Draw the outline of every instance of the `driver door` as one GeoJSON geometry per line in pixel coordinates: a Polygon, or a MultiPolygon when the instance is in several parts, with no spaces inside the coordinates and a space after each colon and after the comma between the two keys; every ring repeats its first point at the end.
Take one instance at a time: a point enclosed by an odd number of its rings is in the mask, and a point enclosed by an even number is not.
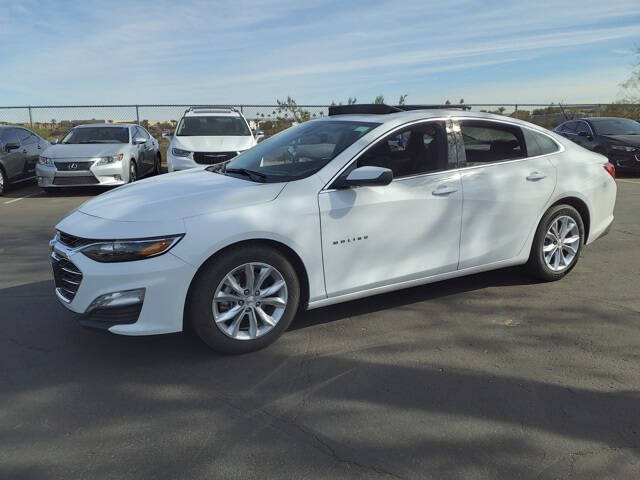
{"type": "Polygon", "coordinates": [[[452,136],[444,121],[427,121],[397,130],[372,145],[353,162],[342,175],[346,175],[354,168],[370,165],[390,168],[394,174],[394,180],[388,186],[358,187],[339,189],[328,188],[319,193],[323,258],[327,295],[331,297],[413,280],[456,270],[458,265],[462,201],[461,179],[457,167],[457,156],[452,136]]]}

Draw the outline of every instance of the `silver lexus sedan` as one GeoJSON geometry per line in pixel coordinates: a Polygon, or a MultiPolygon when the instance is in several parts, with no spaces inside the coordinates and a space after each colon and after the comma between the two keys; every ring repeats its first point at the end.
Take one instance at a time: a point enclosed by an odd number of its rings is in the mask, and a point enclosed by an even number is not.
{"type": "Polygon", "coordinates": [[[115,186],[132,182],[143,176],[161,173],[161,159],[157,140],[143,127],[133,124],[106,124],[102,123],[77,126],[68,133],[61,142],[53,144],[42,153],[36,166],[36,174],[38,185],[46,191],[52,191],[57,188],[75,186],[115,186]]]}

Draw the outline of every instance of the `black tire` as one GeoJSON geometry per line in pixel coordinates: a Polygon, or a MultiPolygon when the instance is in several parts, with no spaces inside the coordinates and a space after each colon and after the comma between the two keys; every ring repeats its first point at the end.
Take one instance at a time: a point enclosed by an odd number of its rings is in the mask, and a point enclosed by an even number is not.
{"type": "Polygon", "coordinates": [[[129,172],[129,176],[128,183],[130,183],[135,182],[138,178],[138,172],[136,163],[134,160],[130,160],[129,172]],[[134,178],[132,180],[132,173],[134,174],[134,178]]]}
{"type": "Polygon", "coordinates": [[[290,262],[278,251],[267,246],[257,245],[247,245],[231,248],[211,259],[204,265],[194,281],[187,300],[188,304],[187,310],[188,320],[195,331],[204,342],[213,349],[219,352],[229,354],[243,354],[261,349],[271,344],[285,332],[297,312],[300,299],[300,284],[296,273],[290,262]],[[263,263],[273,267],[277,270],[286,284],[287,302],[281,317],[272,329],[263,335],[253,339],[242,340],[233,338],[222,332],[214,320],[212,304],[215,291],[226,275],[238,267],[250,262],[257,263],[263,263]]]}
{"type": "Polygon", "coordinates": [[[568,205],[557,205],[549,209],[542,218],[536,231],[533,242],[529,260],[527,266],[531,274],[540,280],[549,282],[558,280],[562,278],[572,270],[578,262],[584,244],[585,232],[582,217],[576,209],[568,205]],[[567,216],[574,220],[578,228],[580,238],[578,244],[576,253],[567,266],[560,271],[555,271],[550,268],[545,261],[543,249],[547,233],[553,222],[563,216],[567,216]]]}
{"type": "Polygon", "coordinates": [[[161,168],[161,157],[160,153],[158,153],[154,166],[153,176],[154,175],[159,175],[162,173],[161,168]]]}
{"type": "Polygon", "coordinates": [[[9,180],[2,167],[0,167],[0,197],[10,189],[10,184],[9,180]]]}

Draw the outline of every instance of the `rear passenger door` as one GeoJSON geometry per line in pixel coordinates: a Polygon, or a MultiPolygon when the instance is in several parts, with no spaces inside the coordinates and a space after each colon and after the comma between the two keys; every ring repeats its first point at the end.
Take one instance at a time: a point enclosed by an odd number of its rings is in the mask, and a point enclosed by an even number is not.
{"type": "Polygon", "coordinates": [[[537,225],[537,220],[555,187],[556,171],[547,154],[559,149],[556,143],[544,134],[530,130],[525,133],[520,127],[506,122],[479,120],[462,120],[454,127],[459,137],[458,148],[462,185],[464,194],[463,203],[459,269],[463,269],[512,259],[520,254],[528,236],[537,225]],[[537,141],[540,136],[542,145],[537,141]]]}

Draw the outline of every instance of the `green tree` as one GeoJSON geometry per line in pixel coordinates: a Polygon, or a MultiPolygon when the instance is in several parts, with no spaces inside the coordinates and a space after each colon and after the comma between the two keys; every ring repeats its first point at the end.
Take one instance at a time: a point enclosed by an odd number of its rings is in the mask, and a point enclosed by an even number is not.
{"type": "Polygon", "coordinates": [[[299,123],[307,121],[311,118],[310,112],[299,107],[296,102],[292,97],[288,96],[286,100],[283,101],[278,99],[276,101],[278,106],[276,110],[279,115],[283,115],[287,119],[291,118],[292,121],[299,123]]]}
{"type": "Polygon", "coordinates": [[[382,95],[378,95],[374,100],[373,104],[384,104],[384,96],[382,95]]]}
{"type": "Polygon", "coordinates": [[[406,94],[401,94],[398,101],[398,105],[405,105],[406,99],[408,95],[406,94]]]}

